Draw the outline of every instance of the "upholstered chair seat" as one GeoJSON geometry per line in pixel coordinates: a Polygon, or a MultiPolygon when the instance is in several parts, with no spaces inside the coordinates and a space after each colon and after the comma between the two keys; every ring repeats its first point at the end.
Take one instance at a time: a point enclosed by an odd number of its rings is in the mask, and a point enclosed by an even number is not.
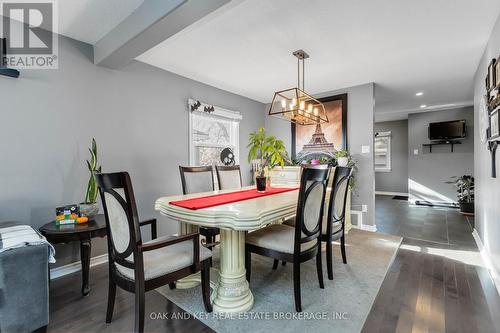
{"type": "MultiPolygon", "coordinates": [[[[189,240],[183,242],[143,253],[144,273],[145,280],[148,280],[174,272],[185,267],[193,265],[193,242],[189,240]]],[[[119,272],[130,280],[134,280],[134,270],[120,265],[116,263],[116,268],[119,272]]],[[[211,257],[213,253],[208,249],[202,246],[198,248],[200,252],[199,260],[202,261],[211,257]]],[[[146,245],[166,239],[171,238],[172,237],[161,237],[154,240],[143,243],[146,245]]],[[[126,259],[133,264],[133,255],[132,255],[126,259]]]]}
{"type": "MultiPolygon", "coordinates": [[[[293,254],[294,250],[294,243],[295,229],[292,227],[280,224],[273,224],[250,233],[247,236],[246,243],[256,246],[286,253],[293,254]]],[[[317,245],[316,239],[308,242],[301,244],[301,251],[305,251],[317,245]]]]}

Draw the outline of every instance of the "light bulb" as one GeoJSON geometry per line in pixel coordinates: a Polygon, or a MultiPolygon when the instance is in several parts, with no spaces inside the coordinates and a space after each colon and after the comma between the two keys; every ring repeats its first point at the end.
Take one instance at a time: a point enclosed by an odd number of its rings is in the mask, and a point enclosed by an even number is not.
{"type": "Polygon", "coordinates": [[[306,102],[302,101],[300,103],[300,109],[303,110],[305,109],[305,103],[306,102]]]}
{"type": "Polygon", "coordinates": [[[292,103],[291,103],[293,106],[294,108],[297,103],[297,101],[294,97],[292,100],[292,103]]]}
{"type": "Polygon", "coordinates": [[[286,107],[286,100],[282,99],[284,100],[281,100],[281,105],[284,110],[286,107]]]}
{"type": "Polygon", "coordinates": [[[314,115],[317,116],[318,116],[318,109],[316,108],[314,108],[314,115]]]}
{"type": "Polygon", "coordinates": [[[308,107],[308,112],[311,113],[312,113],[313,109],[313,105],[311,104],[309,104],[308,107]]]}

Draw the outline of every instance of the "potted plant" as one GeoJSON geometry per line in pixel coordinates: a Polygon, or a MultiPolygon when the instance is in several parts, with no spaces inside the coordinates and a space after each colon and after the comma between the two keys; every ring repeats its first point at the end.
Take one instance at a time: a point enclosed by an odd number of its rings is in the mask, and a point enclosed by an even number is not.
{"type": "Polygon", "coordinates": [[[86,192],[85,201],[79,205],[80,213],[82,216],[86,216],[90,218],[94,217],[98,213],[99,209],[97,202],[98,189],[95,177],[96,172],[101,172],[101,166],[98,166],[97,157],[97,148],[95,139],[93,137],[92,142],[92,146],[89,150],[91,155],[91,159],[86,161],[90,175],[86,192]]]}
{"type": "Polygon", "coordinates": [[[337,160],[337,164],[342,167],[347,167],[349,163],[349,154],[347,150],[342,149],[335,152],[335,156],[337,160]]]}
{"type": "Polygon", "coordinates": [[[474,215],[474,177],[471,175],[465,175],[461,176],[453,176],[449,178],[452,180],[445,182],[449,184],[454,184],[457,189],[458,196],[458,201],[460,209],[460,213],[468,215],[474,215]]]}
{"type": "Polygon", "coordinates": [[[248,158],[249,162],[256,159],[260,159],[260,164],[256,181],[257,190],[261,192],[266,190],[267,179],[265,171],[266,169],[271,169],[278,165],[284,167],[285,163],[285,159],[287,159],[287,153],[285,147],[284,142],[273,136],[267,136],[265,128],[261,127],[255,132],[249,134],[249,139],[250,141],[247,147],[249,148],[248,158]]]}

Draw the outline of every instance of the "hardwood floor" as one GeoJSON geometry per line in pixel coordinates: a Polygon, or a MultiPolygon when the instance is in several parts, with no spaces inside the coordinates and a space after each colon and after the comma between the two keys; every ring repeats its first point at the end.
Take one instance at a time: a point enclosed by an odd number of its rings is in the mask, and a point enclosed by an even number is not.
{"type": "MultiPolygon", "coordinates": [[[[500,332],[500,298],[485,268],[476,264],[481,261],[471,234],[473,220],[468,221],[455,210],[442,208],[412,207],[405,201],[377,197],[376,213],[377,227],[384,232],[402,236],[404,240],[384,280],[362,331],[386,333],[395,332],[500,332]]],[[[105,325],[105,314],[107,295],[107,264],[91,268],[91,291],[89,297],[82,297],[80,293],[81,276],[77,273],[52,281],[50,288],[50,319],[49,332],[130,332],[133,328],[134,296],[118,288],[113,322],[105,325]]],[[[146,294],[146,311],[145,332],[213,332],[210,328],[191,316],[156,292],[152,291],[146,294]],[[152,314],[166,314],[169,319],[150,319],[152,314]]]]}
{"type": "Polygon", "coordinates": [[[462,332],[466,333],[477,332],[500,332],[500,298],[486,269],[480,265],[480,256],[471,234],[471,220],[467,220],[454,209],[422,207],[412,207],[406,202],[377,197],[376,225],[386,232],[403,236],[403,242],[389,271],[386,276],[369,315],[364,325],[363,332],[462,332]],[[413,216],[421,216],[421,226],[409,227],[413,216]],[[406,213],[410,218],[404,219],[406,213]]]}
{"type": "MultiPolygon", "coordinates": [[[[105,324],[105,317],[107,300],[108,278],[108,267],[105,263],[91,268],[90,284],[91,288],[89,296],[83,297],[80,292],[81,278],[80,272],[76,273],[51,281],[50,290],[50,323],[48,327],[48,332],[132,332],[134,327],[134,295],[118,288],[117,289],[113,320],[110,324],[105,324]]],[[[211,329],[155,291],[146,292],[145,332],[214,332],[211,329]],[[151,319],[159,316],[168,318],[151,319]]]]}

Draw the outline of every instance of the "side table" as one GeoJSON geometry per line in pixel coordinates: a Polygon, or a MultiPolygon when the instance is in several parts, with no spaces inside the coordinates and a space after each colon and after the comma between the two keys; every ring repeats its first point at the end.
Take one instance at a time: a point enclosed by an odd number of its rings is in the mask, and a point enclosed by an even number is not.
{"type": "Polygon", "coordinates": [[[89,284],[89,274],[91,250],[91,239],[95,237],[104,237],[107,233],[104,214],[99,214],[87,223],[67,225],[56,225],[55,221],[50,222],[39,228],[40,231],[47,239],[51,244],[66,243],[76,241],[80,241],[80,251],[82,270],[82,287],[81,291],[84,296],[88,295],[90,291],[89,284]]]}

